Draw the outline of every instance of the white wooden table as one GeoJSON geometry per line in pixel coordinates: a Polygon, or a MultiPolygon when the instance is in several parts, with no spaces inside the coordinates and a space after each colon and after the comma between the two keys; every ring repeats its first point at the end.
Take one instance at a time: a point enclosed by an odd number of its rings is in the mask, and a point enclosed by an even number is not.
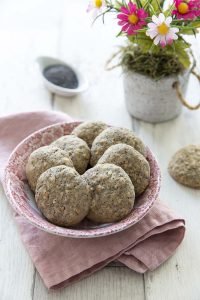
{"type": "MultiPolygon", "coordinates": [[[[200,268],[200,191],[195,191],[179,185],[170,178],[167,171],[167,165],[172,154],[181,147],[191,143],[200,143],[200,111],[192,112],[185,110],[179,118],[167,123],[156,125],[147,124],[131,119],[126,110],[124,102],[121,75],[121,71],[117,69],[111,72],[105,71],[104,64],[120,41],[115,38],[116,28],[108,18],[104,27],[99,20],[92,29],[89,17],[85,12],[87,4],[87,0],[17,0],[1,0],[0,5],[0,89],[1,93],[0,102],[0,115],[31,110],[57,110],[65,112],[74,117],[92,120],[98,119],[112,124],[131,128],[141,136],[156,154],[161,167],[163,179],[161,193],[161,198],[186,219],[187,232],[184,241],[174,256],[157,270],[143,275],[137,274],[124,267],[108,267],[92,276],[66,289],[56,292],[48,292],[44,286],[21,242],[16,226],[12,217],[12,213],[1,187],[0,195],[0,300],[54,300],[71,299],[83,300],[104,299],[115,300],[119,299],[152,300],[200,300],[200,294],[199,274],[200,268]],[[72,99],[67,99],[49,94],[43,86],[35,60],[38,55],[50,55],[59,57],[80,67],[87,73],[90,83],[90,89],[79,97],[72,99]]],[[[199,86],[195,79],[191,79],[188,95],[192,98],[198,100],[199,94],[199,86]]],[[[192,41],[197,55],[200,53],[200,46],[197,41],[192,41]]]]}

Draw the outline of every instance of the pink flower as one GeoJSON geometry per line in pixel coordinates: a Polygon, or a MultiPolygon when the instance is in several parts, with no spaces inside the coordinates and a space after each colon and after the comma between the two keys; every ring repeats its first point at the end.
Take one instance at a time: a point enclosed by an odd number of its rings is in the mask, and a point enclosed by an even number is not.
{"type": "Polygon", "coordinates": [[[191,20],[196,18],[196,17],[200,16],[200,0],[174,0],[174,1],[176,8],[172,13],[174,15],[179,19],[191,20]]]}
{"type": "Polygon", "coordinates": [[[137,30],[141,29],[142,27],[146,25],[146,23],[145,19],[148,15],[148,13],[143,9],[137,8],[136,4],[129,2],[127,6],[128,7],[122,6],[120,10],[122,12],[118,14],[117,17],[120,21],[118,23],[121,27],[122,25],[122,31],[127,33],[128,35],[132,35],[137,34],[137,30]]]}
{"type": "Polygon", "coordinates": [[[173,41],[178,39],[178,35],[176,33],[180,32],[179,31],[179,29],[175,27],[171,27],[172,17],[165,17],[163,13],[160,13],[158,17],[154,15],[152,17],[152,22],[151,22],[147,24],[148,28],[147,32],[146,30],[146,35],[150,37],[150,38],[154,40],[154,44],[156,45],[160,44],[162,46],[160,47],[165,47],[166,45],[170,45],[174,42],[173,41]]]}

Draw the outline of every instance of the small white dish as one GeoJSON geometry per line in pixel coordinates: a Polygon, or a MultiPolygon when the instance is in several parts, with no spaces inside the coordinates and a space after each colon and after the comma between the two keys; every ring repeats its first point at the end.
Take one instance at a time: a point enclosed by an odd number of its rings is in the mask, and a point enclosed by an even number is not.
{"type": "Polygon", "coordinates": [[[83,92],[88,89],[88,82],[86,78],[80,71],[68,64],[61,60],[54,58],[46,56],[42,56],[37,58],[37,62],[39,66],[44,84],[47,89],[51,92],[62,96],[69,97],[75,96],[83,92]],[[48,80],[45,78],[44,73],[43,74],[45,68],[49,66],[58,65],[56,64],[61,64],[69,67],[76,73],[78,80],[78,87],[74,89],[72,89],[61,87],[52,83],[48,80]]]}

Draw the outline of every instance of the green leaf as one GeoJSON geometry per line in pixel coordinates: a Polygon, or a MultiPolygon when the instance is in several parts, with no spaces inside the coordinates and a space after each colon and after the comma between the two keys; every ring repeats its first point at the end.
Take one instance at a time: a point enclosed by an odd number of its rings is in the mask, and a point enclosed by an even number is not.
{"type": "Polygon", "coordinates": [[[195,21],[194,21],[189,25],[192,26],[196,28],[200,28],[200,20],[199,19],[195,21]]]}
{"type": "Polygon", "coordinates": [[[153,8],[155,14],[156,13],[161,12],[162,8],[161,6],[163,1],[159,0],[152,0],[148,1],[149,3],[148,2],[149,7],[153,8]]]}
{"type": "Polygon", "coordinates": [[[190,67],[191,61],[190,63],[190,58],[188,53],[188,49],[190,46],[189,42],[188,44],[184,39],[179,39],[173,43],[173,47],[171,46],[166,47],[166,49],[167,53],[176,55],[179,61],[183,66],[186,69],[190,67]]]}
{"type": "Polygon", "coordinates": [[[116,36],[117,37],[121,36],[123,33],[122,29],[116,36]]]}
{"type": "Polygon", "coordinates": [[[123,2],[119,1],[116,1],[114,6],[113,3],[111,6],[113,6],[118,10],[120,10],[121,7],[124,6],[123,2]]]}
{"type": "Polygon", "coordinates": [[[188,35],[195,35],[199,32],[195,29],[182,29],[178,32],[181,34],[188,35]]]}
{"type": "Polygon", "coordinates": [[[130,36],[128,37],[130,41],[134,44],[137,44],[141,50],[141,51],[145,53],[146,52],[147,52],[151,49],[152,45],[152,40],[148,37],[144,34],[146,33],[139,33],[136,35],[130,36]]]}

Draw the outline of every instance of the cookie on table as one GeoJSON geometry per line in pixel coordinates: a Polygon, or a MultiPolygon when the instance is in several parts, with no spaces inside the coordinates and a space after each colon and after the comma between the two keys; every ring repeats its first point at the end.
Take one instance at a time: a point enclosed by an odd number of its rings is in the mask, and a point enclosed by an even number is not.
{"type": "Polygon", "coordinates": [[[96,137],[104,130],[108,127],[106,124],[100,121],[95,121],[97,122],[86,122],[82,123],[75,128],[72,132],[71,134],[72,134],[84,140],[88,145],[91,148],[93,142],[96,137]]]}
{"type": "Polygon", "coordinates": [[[55,146],[67,152],[68,155],[71,159],[75,168],[79,174],[83,174],[87,168],[90,158],[90,150],[86,142],[79,138],[73,135],[67,135],[62,137],[61,137],[52,143],[51,145],[55,146]]]}
{"type": "Polygon", "coordinates": [[[181,149],[171,158],[168,169],[171,176],[179,183],[192,188],[200,189],[200,145],[190,145],[181,149]]]}
{"type": "Polygon", "coordinates": [[[143,155],[146,156],[146,148],[142,141],[136,136],[134,134],[131,130],[125,128],[111,127],[106,129],[97,136],[92,145],[91,152],[91,157],[90,162],[91,166],[93,166],[97,163],[100,158],[109,147],[113,145],[121,143],[126,144],[132,146],[132,147],[143,155]]]}
{"type": "Polygon", "coordinates": [[[131,211],[133,209],[135,197],[134,187],[129,177],[123,169],[113,164],[100,164],[86,171],[84,175],[82,175],[87,182],[90,187],[92,198],[89,213],[87,216],[87,218],[95,222],[100,223],[106,223],[115,222],[120,220],[127,216],[131,211]]]}
{"type": "Polygon", "coordinates": [[[37,183],[36,190],[36,202],[39,208],[45,217],[52,223],[57,225],[66,227],[75,225],[81,222],[85,218],[88,213],[91,199],[89,186],[83,178],[78,173],[75,169],[69,167],[61,166],[57,166],[49,169],[40,176],[37,183]]]}
{"type": "Polygon", "coordinates": [[[26,167],[26,173],[29,185],[34,192],[35,190],[37,182],[37,181],[40,175],[48,169],[55,166],[64,165],[68,166],[73,168],[73,164],[67,153],[63,150],[57,147],[49,146],[45,146],[37,149],[38,150],[33,151],[29,157],[26,167]]]}
{"type": "Polygon", "coordinates": [[[140,195],[146,189],[149,184],[150,178],[150,167],[148,162],[143,155],[142,155],[132,147],[128,145],[124,144],[116,144],[107,149],[99,160],[97,164],[103,164],[107,163],[114,164],[122,168],[129,176],[134,186],[136,196],[140,195]]]}

